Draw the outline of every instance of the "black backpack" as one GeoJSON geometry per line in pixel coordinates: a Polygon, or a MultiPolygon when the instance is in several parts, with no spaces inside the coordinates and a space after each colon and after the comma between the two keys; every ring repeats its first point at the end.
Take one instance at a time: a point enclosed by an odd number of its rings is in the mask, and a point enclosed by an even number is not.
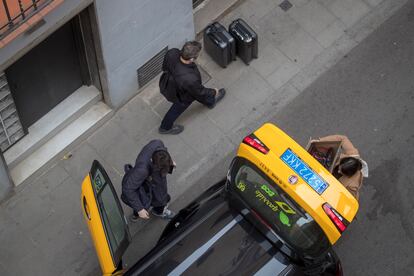
{"type": "Polygon", "coordinates": [[[180,102],[179,96],[178,95],[178,91],[176,83],[172,75],[169,71],[163,71],[163,72],[160,78],[159,85],[161,94],[170,102],[175,103],[180,102]]]}

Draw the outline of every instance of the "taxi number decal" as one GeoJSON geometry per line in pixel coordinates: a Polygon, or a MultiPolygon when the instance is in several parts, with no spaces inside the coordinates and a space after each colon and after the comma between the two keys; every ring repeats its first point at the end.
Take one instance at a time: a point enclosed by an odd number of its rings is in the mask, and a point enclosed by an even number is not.
{"type": "Polygon", "coordinates": [[[100,170],[98,169],[95,174],[94,177],[93,182],[95,186],[96,193],[98,194],[102,189],[106,182],[100,170]]]}
{"type": "Polygon", "coordinates": [[[316,173],[305,163],[289,149],[288,149],[281,155],[280,159],[293,170],[310,186],[319,194],[321,194],[326,190],[329,185],[316,173]]]}

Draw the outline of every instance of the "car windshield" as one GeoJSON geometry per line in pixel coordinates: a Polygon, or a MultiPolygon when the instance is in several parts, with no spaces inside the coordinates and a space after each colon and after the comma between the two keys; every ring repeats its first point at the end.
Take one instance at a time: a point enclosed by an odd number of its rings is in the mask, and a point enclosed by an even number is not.
{"type": "Polygon", "coordinates": [[[232,176],[231,190],[239,195],[244,203],[251,209],[258,213],[284,241],[297,250],[310,254],[318,254],[326,250],[330,246],[327,238],[319,226],[310,215],[301,208],[271,180],[255,166],[246,161],[235,166],[233,177],[232,176]]]}

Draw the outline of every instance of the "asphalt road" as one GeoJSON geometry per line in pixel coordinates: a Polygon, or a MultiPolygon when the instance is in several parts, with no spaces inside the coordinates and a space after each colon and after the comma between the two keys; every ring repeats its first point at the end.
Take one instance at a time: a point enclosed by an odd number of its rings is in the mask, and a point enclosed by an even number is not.
{"type": "Polygon", "coordinates": [[[347,135],[359,149],[363,158],[369,163],[370,177],[365,179],[360,198],[360,208],[356,219],[348,229],[335,247],[343,263],[345,275],[414,275],[414,114],[414,0],[410,2],[354,49],[337,64],[317,80],[292,102],[272,116],[271,121],[283,129],[304,146],[309,138],[338,133],[347,135]]]}

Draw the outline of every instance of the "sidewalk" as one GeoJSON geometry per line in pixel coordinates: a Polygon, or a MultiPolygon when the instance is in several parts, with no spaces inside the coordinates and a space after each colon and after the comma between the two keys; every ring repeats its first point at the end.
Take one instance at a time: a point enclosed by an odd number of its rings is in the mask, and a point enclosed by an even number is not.
{"type": "MultiPolygon", "coordinates": [[[[99,264],[87,229],[83,219],[80,204],[80,189],[83,177],[87,174],[94,159],[99,160],[106,169],[119,193],[124,163],[133,163],[142,146],[152,139],[162,139],[170,151],[177,164],[177,171],[169,178],[171,196],[176,206],[182,206],[192,198],[187,191],[197,195],[202,189],[199,183],[203,176],[214,168],[215,174],[208,175],[212,182],[225,176],[226,165],[215,166],[235,150],[243,137],[251,132],[298,95],[317,78],[331,67],[403,5],[408,0],[289,0],[294,5],[285,12],[278,5],[283,1],[275,0],[245,0],[219,21],[227,26],[235,18],[242,17],[257,31],[259,38],[259,58],[247,66],[238,59],[225,69],[218,66],[203,52],[198,62],[211,78],[205,85],[211,87],[225,87],[228,95],[212,111],[195,103],[177,121],[185,126],[184,132],[176,136],[160,136],[157,131],[161,120],[170,105],[159,93],[157,79],[153,82],[115,114],[110,120],[87,139],[69,152],[62,154],[61,160],[52,166],[49,171],[34,182],[22,188],[0,207],[0,275],[100,275],[99,264]]],[[[131,231],[133,235],[142,229],[151,226],[152,222],[131,224],[131,231]]],[[[132,211],[125,209],[128,216],[132,211]]]]}

